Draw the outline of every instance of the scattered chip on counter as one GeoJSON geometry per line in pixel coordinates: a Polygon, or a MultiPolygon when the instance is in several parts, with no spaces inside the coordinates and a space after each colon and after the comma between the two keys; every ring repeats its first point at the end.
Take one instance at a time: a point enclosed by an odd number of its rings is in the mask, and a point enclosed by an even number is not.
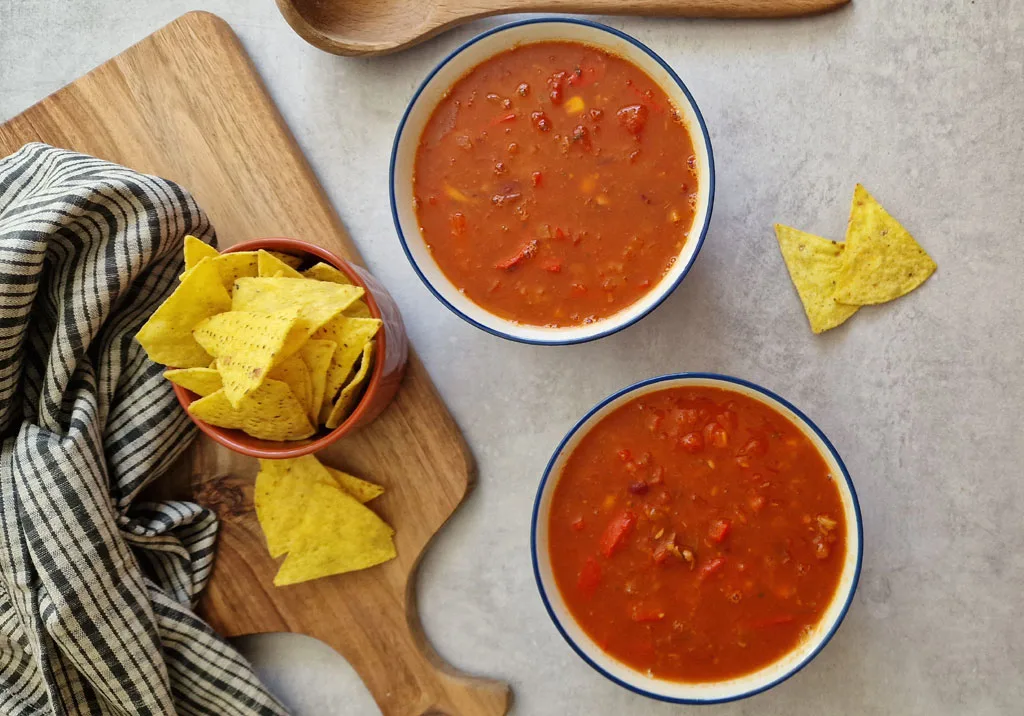
{"type": "Polygon", "coordinates": [[[256,478],[254,499],[257,515],[272,557],[287,556],[274,580],[274,585],[283,586],[374,566],[395,557],[394,530],[363,503],[381,495],[383,488],[338,470],[326,467],[311,455],[295,459],[277,460],[260,460],[260,470],[256,478]]]}
{"type": "Polygon", "coordinates": [[[384,490],[382,486],[375,484],[339,470],[325,466],[329,474],[335,479],[339,486],[354,497],[361,503],[366,503],[383,494],[384,490]]]}
{"type": "Polygon", "coordinates": [[[904,295],[922,284],[937,268],[936,264],[905,229],[858,183],[855,189],[845,241],[840,243],[779,224],[775,225],[776,234],[785,263],[802,302],[813,332],[820,333],[840,325],[862,306],[887,302],[904,295]]]}
{"type": "Polygon", "coordinates": [[[837,279],[838,283],[836,298],[841,302],[856,305],[865,305],[883,303],[901,297],[921,285],[936,270],[937,265],[905,228],[888,213],[859,183],[853,199],[846,238],[846,255],[837,279]]]}
{"type": "Polygon", "coordinates": [[[802,302],[813,332],[820,333],[841,324],[857,311],[858,307],[840,303],[835,299],[836,277],[841,267],[844,250],[843,244],[779,224],[775,229],[782,254],[792,280],[802,302]]]}
{"type": "Polygon", "coordinates": [[[310,499],[302,521],[291,538],[289,551],[274,580],[275,586],[285,586],[324,577],[368,568],[395,558],[397,554],[394,543],[392,528],[374,513],[342,489],[317,482],[310,489],[310,499]]]}

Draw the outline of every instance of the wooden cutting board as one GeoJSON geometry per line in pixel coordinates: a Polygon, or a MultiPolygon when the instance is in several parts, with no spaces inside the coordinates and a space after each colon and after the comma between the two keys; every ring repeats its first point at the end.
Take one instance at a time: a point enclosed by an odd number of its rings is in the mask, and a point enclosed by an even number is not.
{"type": "MultiPolygon", "coordinates": [[[[505,714],[511,697],[507,684],[464,676],[443,662],[425,639],[418,619],[414,578],[419,557],[432,537],[464,498],[475,467],[461,435],[416,356],[411,354],[407,375],[394,403],[372,424],[319,455],[323,461],[385,485],[387,492],[371,506],[396,528],[397,559],[377,568],[284,588],[271,586],[277,565],[269,556],[251,504],[256,461],[231,453],[202,437],[178,474],[191,475],[191,492],[198,501],[215,509],[223,520],[216,564],[201,605],[202,614],[225,636],[284,631],[307,634],[326,642],[343,655],[359,673],[386,716],[505,714]]],[[[259,236],[292,236],[319,244],[359,263],[360,257],[230,26],[212,14],[189,13],[0,127],[0,157],[12,153],[26,142],[39,141],[80,151],[174,180],[190,190],[212,220],[223,246],[259,236]]]]}

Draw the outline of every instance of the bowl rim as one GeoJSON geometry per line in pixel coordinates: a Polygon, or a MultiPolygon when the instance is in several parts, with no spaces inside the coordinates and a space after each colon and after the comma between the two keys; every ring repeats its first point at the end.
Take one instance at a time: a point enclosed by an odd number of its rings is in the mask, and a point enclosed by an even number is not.
{"type": "MultiPolygon", "coordinates": [[[[479,34],[460,45],[446,55],[425,78],[414,93],[404,112],[395,134],[389,166],[389,192],[392,216],[401,246],[414,271],[433,296],[458,317],[477,328],[500,338],[530,345],[555,346],[582,344],[612,335],[637,323],[658,308],[678,287],[690,271],[700,252],[710,227],[714,206],[716,179],[713,149],[705,121],[697,103],[687,86],[667,62],[643,42],[616,28],[590,20],[567,16],[554,15],[541,18],[531,18],[503,24],[479,34]],[[594,334],[573,338],[531,338],[485,325],[465,314],[446,299],[442,293],[424,274],[410,249],[399,217],[396,195],[396,167],[399,147],[409,116],[429,84],[438,73],[465,50],[490,36],[514,29],[537,24],[565,24],[581,26],[610,34],[631,44],[661,66],[678,86],[688,101],[696,117],[708,156],[709,174],[706,215],[693,254],[674,282],[660,291],[660,295],[644,310],[629,320],[613,322],[614,315],[602,320],[609,322],[609,327],[594,334]]],[[[497,315],[482,307],[488,314],[497,315]]]]}
{"type": "MultiPolygon", "coordinates": [[[[215,426],[193,416],[188,410],[184,399],[195,394],[176,384],[172,384],[176,397],[191,421],[205,434],[219,444],[235,452],[262,459],[287,459],[301,457],[324,449],[354,430],[372,402],[370,398],[377,392],[382,381],[387,345],[383,324],[375,339],[379,342],[372,372],[362,396],[354,409],[342,424],[327,433],[306,442],[265,441],[261,443],[281,443],[281,448],[260,447],[247,444],[247,439],[260,440],[246,435],[246,441],[237,440],[233,434],[236,430],[215,426]]],[[[246,251],[270,250],[291,253],[299,251],[328,263],[344,273],[354,284],[364,289],[364,296],[373,318],[384,319],[374,296],[359,274],[348,261],[327,249],[303,240],[287,237],[260,237],[239,242],[221,250],[222,254],[246,251]]],[[[189,398],[189,404],[198,398],[189,398]]]]}
{"type": "MultiPolygon", "coordinates": [[[[800,671],[817,656],[830,641],[845,619],[857,589],[863,561],[863,521],[857,494],[848,470],[839,453],[818,426],[792,403],[769,389],[747,380],[727,375],[710,372],[679,372],[649,378],[620,389],[602,400],[583,415],[563,437],[554,451],[546,466],[537,491],[532,512],[530,541],[531,557],[535,580],[546,611],[561,636],[582,660],[607,679],[634,693],[664,702],[693,705],[706,705],[726,703],[750,697],[777,686],[800,671]],[[851,496],[857,539],[857,559],[848,594],[835,622],[814,647],[803,659],[780,676],[761,686],[725,696],[712,698],[673,697],[649,691],[624,681],[605,670],[588,655],[586,651],[573,640],[559,620],[552,606],[540,572],[537,535],[542,497],[556,462],[570,440],[601,409],[624,396],[651,385],[681,379],[697,379],[723,383],[726,388],[735,385],[742,386],[779,403],[791,411],[821,440],[838,466],[851,496]]],[[[551,585],[555,591],[558,585],[551,585]]]]}

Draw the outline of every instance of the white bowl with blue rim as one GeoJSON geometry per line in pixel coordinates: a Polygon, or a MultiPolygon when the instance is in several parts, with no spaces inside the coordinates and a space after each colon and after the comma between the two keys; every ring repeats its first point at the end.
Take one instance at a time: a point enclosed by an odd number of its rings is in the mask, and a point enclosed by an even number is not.
{"type": "Polygon", "coordinates": [[[416,273],[436,298],[465,321],[494,335],[521,342],[544,345],[580,343],[612,334],[640,320],[666,299],[685,277],[705,240],[712,213],[715,183],[712,147],[703,118],[691,94],[676,72],[650,48],[626,34],[599,23],[571,18],[548,18],[526,20],[497,27],[472,39],[452,52],[430,73],[414,95],[397,129],[390,166],[390,195],[393,218],[402,246],[416,273]],[[664,90],[681,117],[692,139],[698,166],[697,204],[689,238],[671,269],[650,291],[635,303],[610,316],[587,325],[555,327],[522,324],[491,313],[465,296],[448,278],[434,260],[420,232],[413,200],[413,182],[416,151],[423,130],[444,93],[470,70],[491,57],[520,45],[548,41],[569,41],[590,45],[627,59],[645,71],[664,90]]]}
{"type": "Polygon", "coordinates": [[[795,406],[769,390],[741,379],[709,373],[681,373],[657,377],[634,384],[608,397],[588,412],[568,433],[557,447],[546,468],[537,493],[532,519],[531,549],[535,576],[542,600],[557,629],[572,648],[585,662],[612,681],[641,695],[664,701],[689,704],[713,704],[749,697],[781,683],[802,669],[822,650],[838,629],[852,601],[860,575],[863,547],[863,528],[859,504],[851,478],[839,454],[821,430],[795,406]],[[552,498],[561,473],[569,456],[589,430],[617,408],[645,394],[676,387],[708,387],[732,390],[765,404],[790,420],[812,443],[825,461],[838,489],[846,523],[846,554],[835,595],[818,623],[794,649],[776,661],[752,673],[726,680],[710,682],[682,682],[659,679],[632,668],[601,649],[574,620],[563,599],[554,578],[549,553],[549,521],[552,498]]]}

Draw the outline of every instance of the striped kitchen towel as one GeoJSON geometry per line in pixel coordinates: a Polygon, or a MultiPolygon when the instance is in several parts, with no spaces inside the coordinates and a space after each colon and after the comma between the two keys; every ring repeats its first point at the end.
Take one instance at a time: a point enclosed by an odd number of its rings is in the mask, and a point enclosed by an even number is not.
{"type": "Polygon", "coordinates": [[[0,162],[0,620],[0,714],[284,714],[284,709],[260,684],[248,663],[194,614],[192,609],[212,567],[217,524],[214,514],[192,502],[139,502],[140,491],[169,467],[195,437],[195,431],[158,367],[132,338],[158,304],[172,292],[182,269],[181,244],[186,233],[214,241],[214,231],[192,198],[178,185],[97,159],[35,143],[0,162]]]}

